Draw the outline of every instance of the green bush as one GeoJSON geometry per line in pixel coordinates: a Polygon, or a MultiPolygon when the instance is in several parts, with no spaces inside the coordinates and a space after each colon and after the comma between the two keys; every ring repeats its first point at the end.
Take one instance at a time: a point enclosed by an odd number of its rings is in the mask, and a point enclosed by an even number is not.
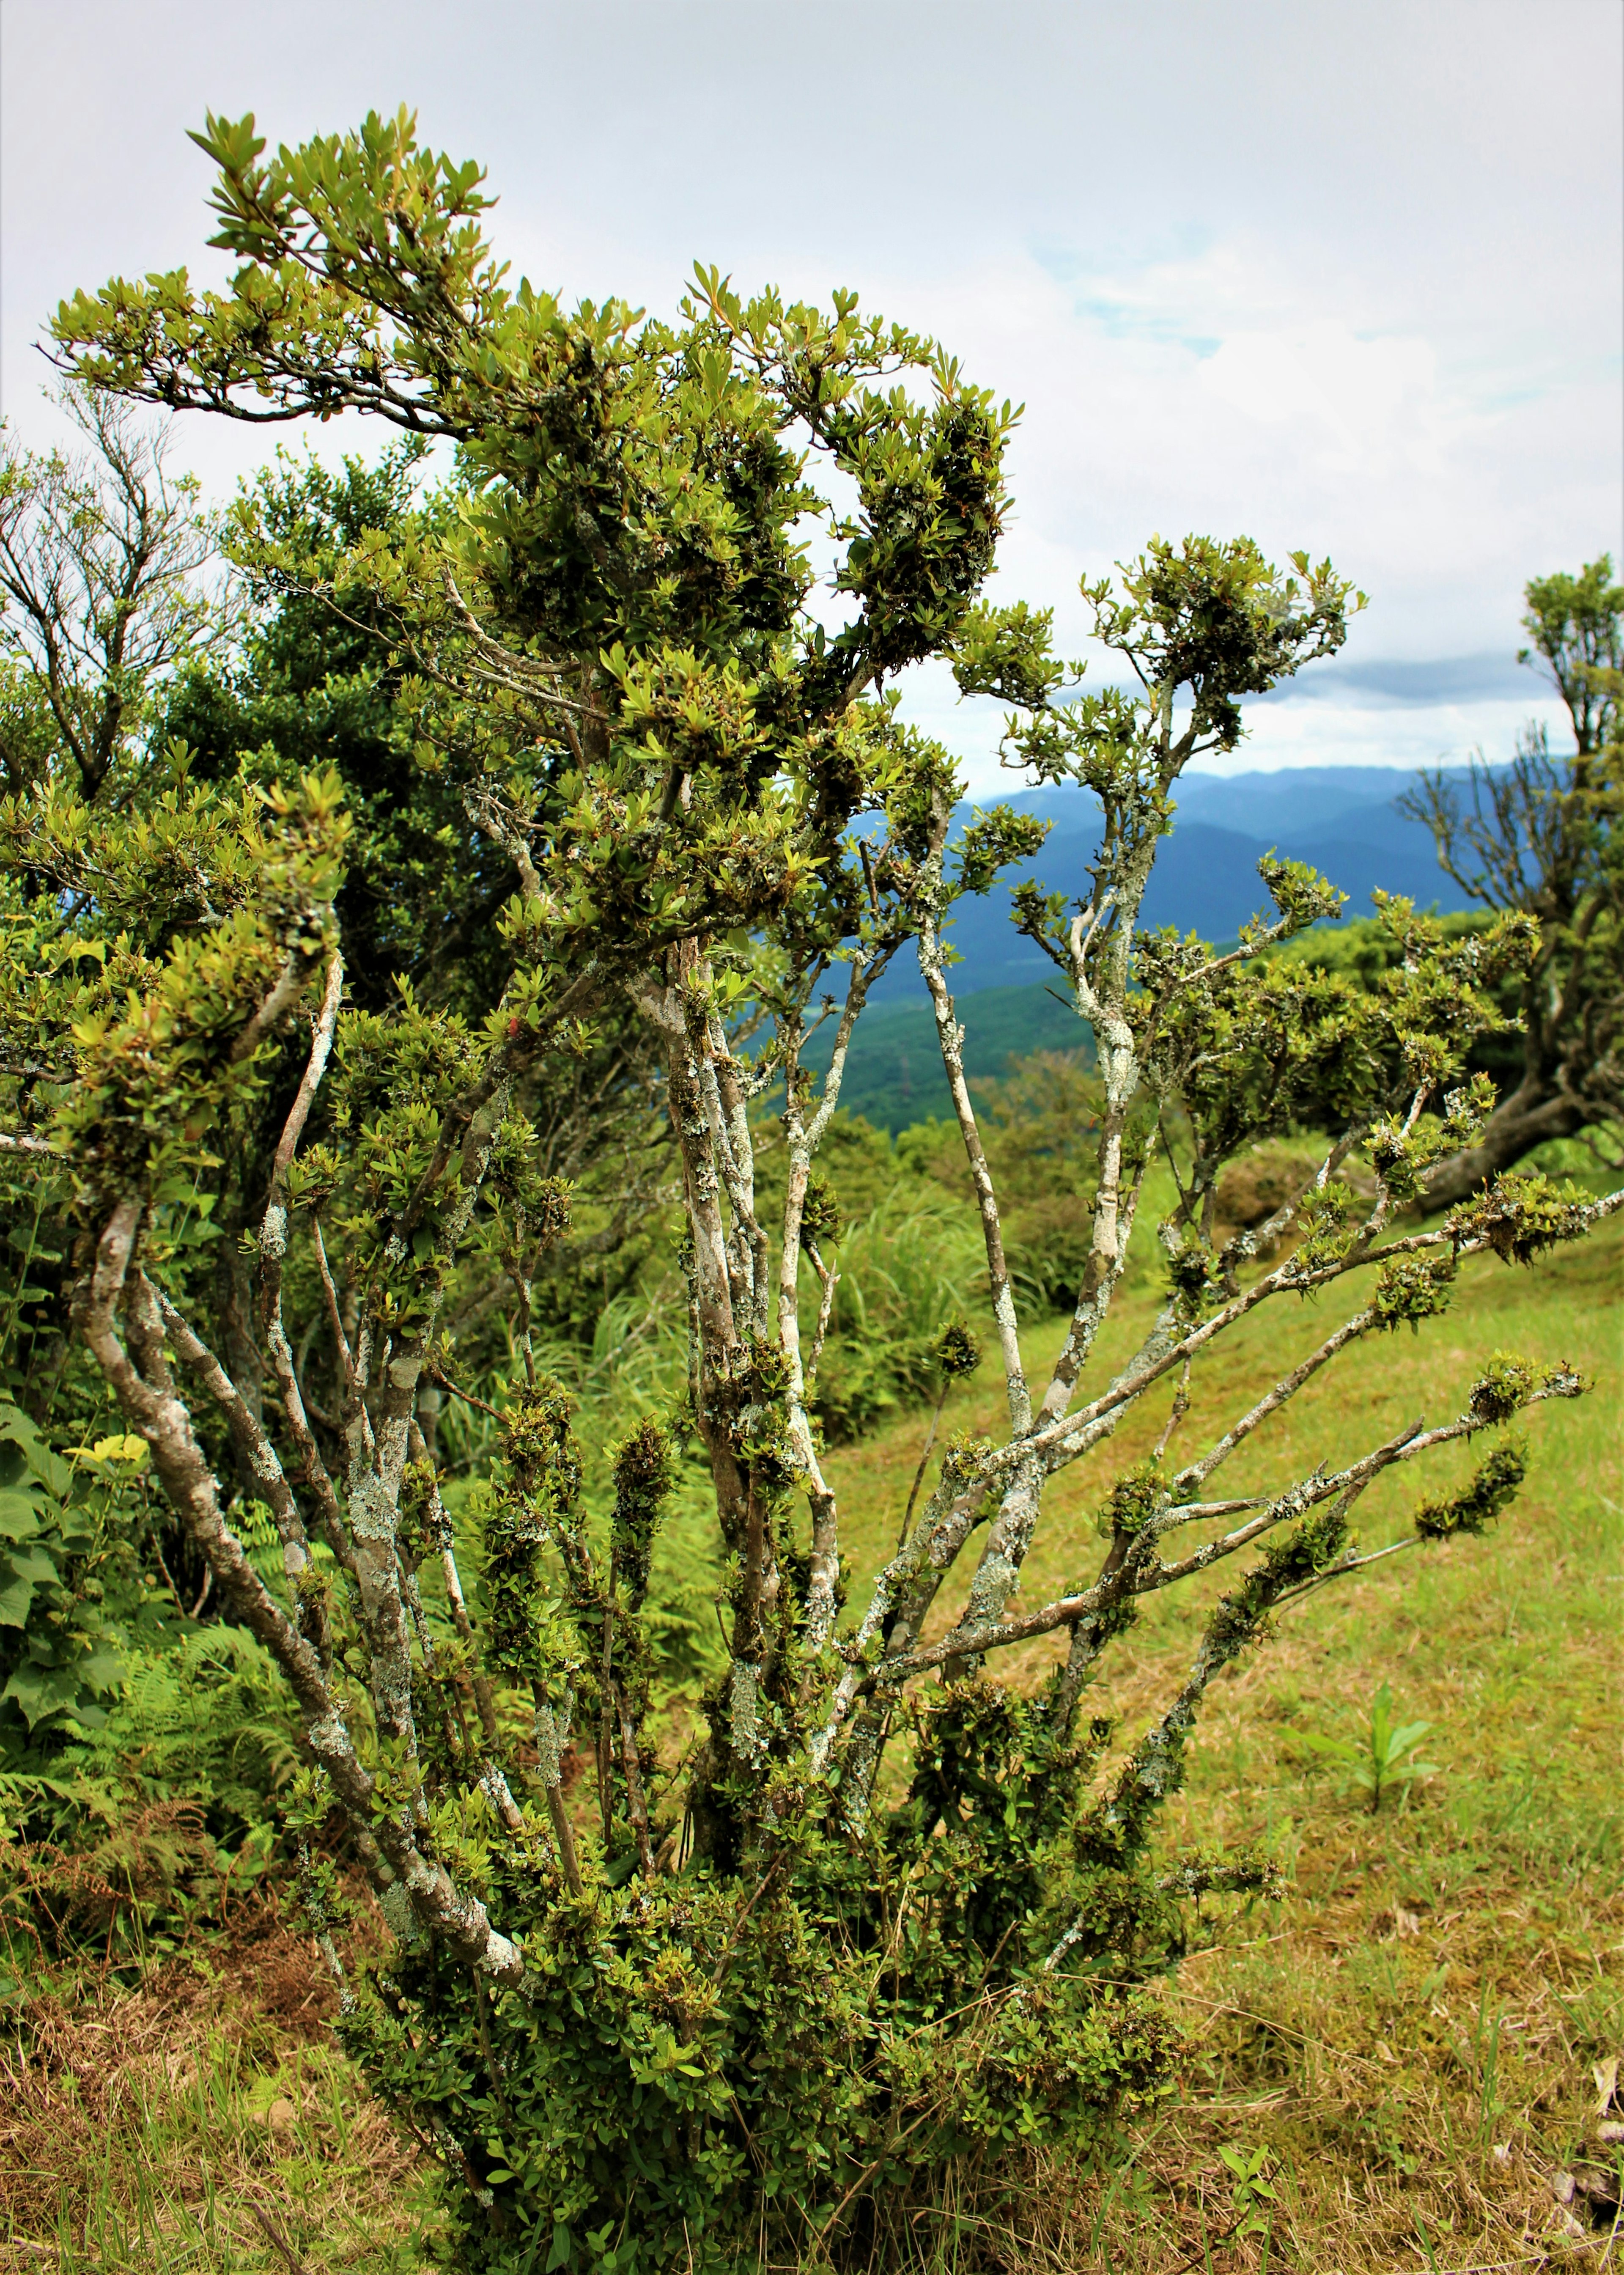
{"type": "Polygon", "coordinates": [[[52,1449],[29,1415],[5,1401],[0,1402],[0,1765],[27,1756],[59,1735],[97,1725],[124,1670],[121,1640],[146,1608],[137,1540],[140,1528],[123,1506],[132,1485],[144,1515],[145,1444],[123,1433],[74,1450],[71,1459],[52,1449]]]}
{"type": "Polygon", "coordinates": [[[1142,1838],[1078,1803],[1079,1786],[1109,1733],[1099,1722],[1081,1746],[1055,1739],[1047,1698],[1023,1701],[985,1679],[946,1689],[913,1707],[913,1778],[900,1803],[856,1833],[826,1790],[783,1795],[774,1847],[733,1875],[689,1874],[562,1905],[539,1836],[528,1859],[464,1822],[464,1858],[482,1857],[486,1894],[522,1932],[525,1978],[470,2002],[465,1971],[410,1937],[347,2005],[340,2032],[374,2084],[428,2136],[467,2155],[442,2250],[449,2265],[509,2275],[581,2264],[622,2271],[666,2264],[670,2237],[694,2269],[730,2267],[746,2248],[779,2264],[822,2252],[856,2264],[903,2237],[955,2159],[979,2169],[1013,2149],[1093,2141],[1107,2114],[1162,2090],[1176,2026],[1130,1984],[1176,1938],[1177,1910],[1147,1869],[1142,1838]],[[1045,1969],[1071,1923],[1071,1967],[1045,1969]]]}

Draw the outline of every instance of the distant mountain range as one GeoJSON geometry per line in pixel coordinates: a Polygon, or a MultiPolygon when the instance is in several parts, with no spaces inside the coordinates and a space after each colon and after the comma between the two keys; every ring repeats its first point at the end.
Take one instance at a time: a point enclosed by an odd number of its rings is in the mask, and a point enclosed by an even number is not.
{"type": "MultiPolygon", "coordinates": [[[[1469,904],[1439,865],[1431,833],[1399,812],[1396,801],[1415,778],[1396,769],[1326,767],[1229,776],[1189,775],[1178,785],[1176,827],[1161,849],[1141,914],[1145,927],[1176,925],[1216,942],[1232,940],[1250,916],[1271,908],[1256,865],[1270,850],[1312,865],[1348,895],[1349,916],[1368,915],[1378,886],[1447,912],[1469,904]]],[[[1008,921],[1009,888],[1028,875],[1071,897],[1087,894],[1087,865],[1098,843],[1098,806],[1090,793],[1067,786],[1016,792],[1003,802],[1050,820],[1050,836],[1037,858],[1013,869],[982,899],[961,903],[949,936],[963,961],[953,971],[958,994],[1028,985],[1053,975],[1040,950],[1016,934],[1008,921]]],[[[923,985],[911,961],[888,972],[875,991],[875,1001],[923,1000],[923,985]]]]}
{"type": "MultiPolygon", "coordinates": [[[[1144,925],[1175,924],[1218,943],[1233,940],[1251,913],[1269,908],[1256,863],[1270,849],[1312,865],[1349,895],[1348,915],[1370,914],[1371,888],[1379,886],[1450,911],[1468,903],[1438,865],[1431,835],[1397,812],[1395,802],[1414,778],[1395,769],[1326,767],[1224,777],[1189,776],[1179,786],[1176,827],[1159,853],[1143,913],[1144,925]]],[[[964,961],[952,968],[951,984],[963,1012],[965,1068],[972,1078],[996,1076],[1035,1051],[1087,1048],[1089,1035],[1063,996],[1063,981],[1042,953],[1014,933],[1008,922],[1008,884],[1029,873],[1070,896],[1087,892],[1086,865],[1098,842],[1096,802],[1080,790],[1017,791],[1005,802],[1051,820],[1051,833],[1040,853],[979,900],[961,903],[950,936],[964,961]]],[[[885,974],[852,1040],[842,1090],[842,1107],[891,1132],[953,1114],[927,997],[910,956],[885,974]]],[[[809,1068],[827,1070],[833,1027],[826,1024],[804,1054],[809,1068]]]]}

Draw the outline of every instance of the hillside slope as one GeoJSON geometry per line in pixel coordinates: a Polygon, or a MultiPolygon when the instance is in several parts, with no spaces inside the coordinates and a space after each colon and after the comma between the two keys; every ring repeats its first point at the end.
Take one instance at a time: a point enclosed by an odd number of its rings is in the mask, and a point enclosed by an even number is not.
{"type": "MultiPolygon", "coordinates": [[[[1262,1848],[1283,1866],[1286,1897],[1240,1911],[1216,1903],[1162,1992],[1190,2034],[1189,2085],[1179,2100],[1144,2112],[1128,2130],[1129,2166],[1040,2165],[1000,2262],[1015,2275],[1186,2275],[1205,2266],[1384,2275],[1399,2269],[1454,2271],[1606,2263],[1607,2229],[1573,2223],[1552,2194],[1556,2174],[1617,2158],[1598,2139],[1598,2083],[1624,2048],[1624,1913],[1619,1747],[1624,1569],[1622,1224],[1616,1219],[1591,1241],[1518,1272],[1474,1258],[1447,1322],[1359,1345],[1235,1461],[1231,1491],[1257,1491],[1460,1405],[1476,1371],[1497,1347],[1584,1368],[1593,1393],[1536,1417],[1528,1487],[1492,1536],[1394,1559],[1282,1614],[1273,1635],[1212,1688],[1193,1741],[1188,1784],[1167,1814],[1167,1848],[1262,1848]],[[1309,1748],[1311,1736],[1363,1738],[1384,1682],[1401,1719],[1424,1722],[1428,1773],[1379,1814],[1309,1748]],[[1240,2238],[1232,2151],[1268,2176],[1263,2234],[1240,2238]]],[[[1205,1614],[1232,1567],[1202,1579],[1190,1598],[1157,1598],[1106,1662],[1085,1705],[1115,1731],[1099,1787],[1186,1675],[1205,1614]]],[[[829,1459],[857,1600],[891,1549],[926,1427],[917,1415],[829,1459]]],[[[1113,1479],[1148,1450],[1167,1401],[1057,1483],[1016,1608],[1034,1605],[1098,1567],[1094,1516],[1113,1479]]],[[[1179,1448],[1200,1445],[1330,1323],[1296,1304],[1266,1313],[1197,1375],[1179,1448]]],[[[1440,1474],[1389,1476],[1359,1509],[1361,1538],[1373,1548],[1402,1533],[1413,1501],[1481,1458],[1481,1442],[1440,1474]]],[[[1105,1379],[1148,1324],[1154,1297],[1147,1281],[1114,1311],[1090,1380],[1105,1379]]],[[[990,1367],[950,1399],[944,1430],[1001,1429],[1003,1393],[990,1367]]],[[[1035,1687],[1058,1651],[1047,1637],[1000,1669],[1035,1687]]],[[[1023,1337],[1033,1360],[1050,1355],[1060,1330],[1047,1322],[1023,1337]]]]}

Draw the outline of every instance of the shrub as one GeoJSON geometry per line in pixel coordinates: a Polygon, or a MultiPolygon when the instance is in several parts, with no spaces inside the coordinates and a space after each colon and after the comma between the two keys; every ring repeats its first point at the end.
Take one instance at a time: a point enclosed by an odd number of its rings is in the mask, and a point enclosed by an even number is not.
{"type": "Polygon", "coordinates": [[[1094,1916],[1081,1947],[1091,1956],[1160,1954],[1175,1915],[1140,1857],[1129,1859],[1078,1804],[1078,1772],[1099,1747],[1058,1746],[1042,1705],[976,1680],[947,1689],[918,1714],[914,1779],[903,1802],[854,1838],[827,1793],[785,1807],[770,1856],[752,1860],[748,1885],[701,1874],[634,1883],[616,1902],[560,1906],[546,1856],[509,1854],[489,1884],[527,1950],[525,1981],[470,2001],[465,1972],[421,1939],[373,1976],[340,2027],[351,2054],[449,2155],[466,2159],[464,2210],[448,2247],[457,2265],[503,2270],[616,2254],[640,2264],[653,2238],[680,2239],[684,2264],[731,2265],[745,2237],[778,2259],[838,2244],[846,2254],[902,2238],[951,2159],[982,2161],[1048,2141],[1091,2142],[1106,2112],[1159,2090],[1175,2035],[1164,2009],[1132,1989],[1101,1992],[1085,1972],[1045,1973],[1042,1961],[1083,1901],[1094,1916]]]}
{"type": "Polygon", "coordinates": [[[148,1951],[189,1921],[213,1919],[259,1883],[277,1858],[279,1807],[301,1765],[298,1735],[275,1661],[250,1633],[215,1624],[125,1658],[119,1686],[93,1728],[71,1728],[49,1753],[16,1754],[0,1774],[0,1908],[11,1924],[66,1947],[87,1940],[104,1954],[148,1951]]]}

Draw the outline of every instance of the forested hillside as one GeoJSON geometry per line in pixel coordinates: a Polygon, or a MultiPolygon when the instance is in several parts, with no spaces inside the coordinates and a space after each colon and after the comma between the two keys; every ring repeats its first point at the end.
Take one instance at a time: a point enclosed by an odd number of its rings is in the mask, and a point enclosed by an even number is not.
{"type": "MultiPolygon", "coordinates": [[[[1402,894],[1421,908],[1457,914],[1472,905],[1454,879],[1439,867],[1432,834],[1398,806],[1416,779],[1400,769],[1326,767],[1232,775],[1187,775],[1178,787],[1176,828],[1162,847],[1144,901],[1147,924],[1173,924],[1219,941],[1233,941],[1247,921],[1270,906],[1257,865],[1272,849],[1314,867],[1349,896],[1345,924],[1370,915],[1373,889],[1402,894]]],[[[1017,793],[1007,803],[1050,824],[1046,843],[983,898],[962,902],[948,936],[963,961],[952,968],[956,994],[976,999],[965,1040],[966,1071],[974,1078],[1004,1076],[1014,1061],[1038,1051],[1092,1051],[1091,1037],[1055,987],[1048,958],[1010,924],[1011,894],[1024,876],[1086,899],[1099,809],[1086,793],[1066,784],[1017,793]]],[[[893,966],[872,989],[873,1007],[852,1039],[842,1094],[850,1110],[892,1133],[952,1112],[925,988],[912,962],[893,966]]],[[[805,1062],[821,1072],[827,1067],[832,1025],[809,1045],[805,1062]]],[[[962,828],[973,811],[967,802],[955,819],[962,828]]]]}

